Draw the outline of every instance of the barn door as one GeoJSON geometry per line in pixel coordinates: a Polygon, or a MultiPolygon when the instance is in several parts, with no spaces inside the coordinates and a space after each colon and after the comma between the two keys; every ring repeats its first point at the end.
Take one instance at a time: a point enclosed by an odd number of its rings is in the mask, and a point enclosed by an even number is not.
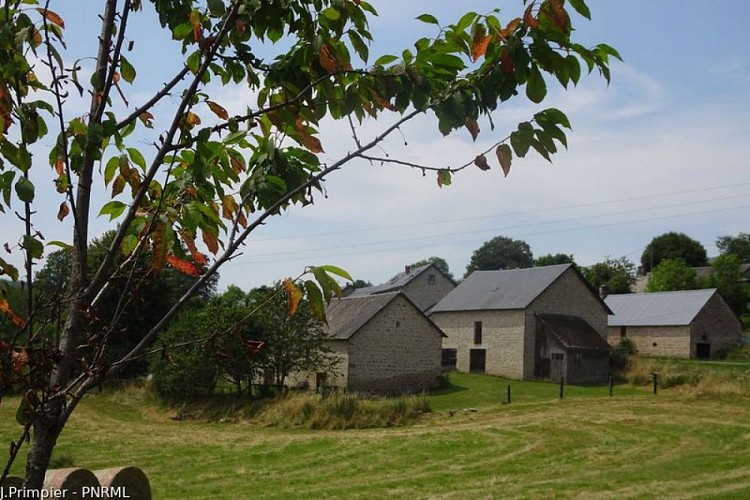
{"type": "Polygon", "coordinates": [[[550,360],[550,380],[559,380],[564,374],[564,354],[557,352],[555,353],[551,353],[550,360]]]}
{"type": "Polygon", "coordinates": [[[485,373],[486,353],[485,349],[470,349],[470,364],[469,369],[470,373],[485,373]]]}
{"type": "Polygon", "coordinates": [[[696,343],[696,355],[697,359],[710,359],[710,343],[696,343]]]}

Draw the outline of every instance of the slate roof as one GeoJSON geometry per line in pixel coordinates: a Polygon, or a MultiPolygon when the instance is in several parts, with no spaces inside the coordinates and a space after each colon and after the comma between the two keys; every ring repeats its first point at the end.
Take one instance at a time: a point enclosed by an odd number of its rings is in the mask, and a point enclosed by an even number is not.
{"type": "Polygon", "coordinates": [[[413,280],[429,268],[433,267],[443,274],[441,270],[432,264],[427,264],[427,265],[416,267],[406,271],[397,274],[385,283],[365,288],[359,288],[349,295],[351,296],[360,296],[384,293],[401,290],[413,280]]]}
{"type": "Polygon", "coordinates": [[[560,265],[521,269],[490,271],[475,271],[440,301],[430,310],[430,314],[437,312],[479,310],[525,309],[545,290],[566,271],[571,268],[571,264],[560,265]]]}
{"type": "MultiPolygon", "coordinates": [[[[700,267],[692,267],[698,277],[702,279],[706,279],[713,275],[714,271],[714,268],[710,266],[704,266],[700,267]]],[[[750,281],[750,263],[741,263],[739,266],[739,271],[742,276],[744,281],[750,281]]]]}
{"type": "Polygon", "coordinates": [[[347,340],[363,327],[375,316],[389,305],[396,297],[401,296],[414,307],[415,312],[423,316],[425,321],[445,336],[444,332],[427,317],[422,312],[403,292],[396,292],[359,296],[350,296],[332,300],[326,310],[326,316],[328,323],[328,332],[334,339],[347,340]]]}
{"type": "Polygon", "coordinates": [[[647,293],[610,295],[604,300],[614,313],[609,319],[609,326],[681,326],[690,324],[712,296],[717,293],[717,289],[703,289],[697,290],[647,293]]]}
{"type": "Polygon", "coordinates": [[[590,324],[583,319],[578,317],[561,315],[546,314],[537,316],[548,327],[551,332],[560,342],[567,349],[575,349],[602,350],[609,351],[611,348],[607,342],[590,324]]]}

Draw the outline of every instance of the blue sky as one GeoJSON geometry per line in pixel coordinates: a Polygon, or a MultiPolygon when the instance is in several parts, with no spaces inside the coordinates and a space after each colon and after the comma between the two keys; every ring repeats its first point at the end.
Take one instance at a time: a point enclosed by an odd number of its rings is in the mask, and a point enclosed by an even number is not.
{"type": "MultiPolygon", "coordinates": [[[[439,189],[433,176],[402,168],[356,163],[333,175],[326,184],[328,196],[303,209],[297,207],[267,223],[250,241],[242,255],[222,269],[222,287],[232,283],[248,288],[298,274],[308,264],[334,264],[349,270],[355,277],[380,283],[414,261],[436,254],[446,259],[457,276],[461,276],[474,249],[498,234],[528,241],[535,255],[560,252],[572,254],[582,266],[625,255],[635,262],[650,239],[666,231],[681,231],[700,241],[714,255],[716,236],[750,231],[747,223],[750,213],[750,46],[745,27],[750,15],[750,1],[627,0],[589,0],[593,21],[574,18],[579,40],[585,45],[605,41],[619,50],[625,61],[613,64],[611,85],[592,74],[574,89],[552,91],[543,105],[558,107],[567,113],[573,125],[568,150],[555,155],[552,165],[532,154],[515,162],[507,179],[497,168],[485,173],[474,168],[454,178],[454,185],[439,189]]],[[[492,116],[498,128],[492,133],[485,121],[476,144],[463,130],[443,138],[430,115],[414,121],[386,146],[392,155],[438,166],[459,165],[486,148],[539,109],[527,102],[512,102],[492,116]]],[[[412,20],[422,12],[431,12],[444,22],[455,22],[464,10],[487,12],[496,7],[503,9],[500,16],[515,17],[521,9],[521,1],[447,2],[372,0],[382,15],[371,23],[375,40],[370,54],[398,53],[434,28],[412,20]]],[[[145,12],[137,15],[137,39],[131,57],[139,71],[137,84],[128,94],[137,103],[170,77],[163,69],[179,67],[180,60],[145,12]]],[[[51,7],[66,18],[71,61],[83,55],[94,55],[96,31],[92,29],[100,2],[52,2],[51,7]]],[[[326,161],[332,161],[353,147],[345,123],[326,123],[321,129],[326,161]]],[[[214,98],[229,108],[241,110],[253,100],[246,92],[218,90],[214,98]]],[[[44,228],[55,239],[69,239],[69,229],[62,224],[44,228]]],[[[364,126],[365,136],[383,128],[388,117],[364,126]]],[[[61,200],[49,200],[52,219],[61,200]]],[[[95,227],[101,231],[108,226],[101,218],[95,227]]],[[[11,230],[4,217],[2,231],[11,230]]]]}

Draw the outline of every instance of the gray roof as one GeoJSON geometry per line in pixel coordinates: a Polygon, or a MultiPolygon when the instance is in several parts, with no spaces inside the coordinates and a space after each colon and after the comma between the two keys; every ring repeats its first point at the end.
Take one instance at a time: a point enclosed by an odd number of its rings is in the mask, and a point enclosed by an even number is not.
{"type": "Polygon", "coordinates": [[[362,296],[396,291],[400,290],[430,267],[434,267],[435,269],[440,270],[433,264],[427,264],[427,265],[416,267],[406,271],[397,274],[386,282],[378,285],[369,287],[356,289],[350,296],[362,296]]]}
{"type": "Polygon", "coordinates": [[[604,300],[614,313],[609,319],[609,326],[676,326],[689,325],[713,295],[717,293],[717,289],[703,289],[697,290],[647,293],[610,295],[604,300]]]}
{"type": "MultiPolygon", "coordinates": [[[[715,270],[712,266],[703,266],[699,267],[692,267],[698,277],[702,279],[706,279],[713,275],[715,270]]],[[[743,277],[745,281],[750,280],[750,263],[741,263],[739,266],[739,272],[743,277]]]]}
{"type": "Polygon", "coordinates": [[[571,264],[558,265],[532,268],[494,271],[475,271],[430,310],[430,314],[438,312],[476,310],[519,309],[525,309],[544,291],[566,271],[571,268],[571,264]]]}
{"type": "Polygon", "coordinates": [[[401,292],[393,292],[373,295],[357,296],[351,296],[332,300],[326,311],[326,318],[328,322],[328,333],[336,339],[348,339],[398,296],[401,292]]]}

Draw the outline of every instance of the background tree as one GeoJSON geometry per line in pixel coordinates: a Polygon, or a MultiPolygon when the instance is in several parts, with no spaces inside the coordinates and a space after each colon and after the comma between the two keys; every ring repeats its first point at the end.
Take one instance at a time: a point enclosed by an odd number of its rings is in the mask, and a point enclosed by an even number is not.
{"type": "Polygon", "coordinates": [[[736,255],[742,263],[746,263],[750,262],[750,233],[740,233],[736,236],[731,236],[729,235],[721,236],[717,239],[716,244],[722,255],[729,254],[736,255]]]}
{"type": "Polygon", "coordinates": [[[575,264],[573,255],[571,255],[560,253],[555,254],[549,254],[543,255],[539,257],[534,260],[534,267],[541,267],[555,265],[566,264],[568,263],[575,264]]]}
{"type": "Polygon", "coordinates": [[[588,282],[597,290],[604,285],[607,293],[620,294],[631,293],[631,288],[635,282],[635,265],[625,257],[617,259],[607,257],[604,261],[581,269],[582,273],[588,282]]]}
{"type": "Polygon", "coordinates": [[[356,279],[352,284],[352,286],[356,289],[365,288],[373,286],[374,285],[370,282],[365,280],[360,279],[356,279]]]}
{"type": "Polygon", "coordinates": [[[454,281],[454,277],[450,270],[449,265],[445,259],[435,256],[427,258],[411,264],[410,267],[413,268],[425,266],[431,264],[435,265],[439,269],[448,277],[454,281]]]}
{"type": "Polygon", "coordinates": [[[527,268],[532,267],[534,262],[532,252],[528,244],[522,240],[517,240],[502,236],[498,236],[486,242],[473,253],[465,273],[465,277],[469,275],[476,270],[493,270],[527,268]]]}
{"type": "Polygon", "coordinates": [[[686,290],[692,290],[701,288],[701,284],[695,271],[683,259],[664,259],[650,273],[646,290],[648,292],[656,292],[686,290]]]}
{"type": "MultiPolygon", "coordinates": [[[[144,99],[144,88],[130,96],[132,83],[143,76],[132,63],[131,50],[149,51],[149,43],[137,43],[131,20],[143,15],[141,0],[103,0],[100,26],[73,27],[78,19],[65,20],[54,11],[56,3],[26,0],[3,4],[0,27],[0,203],[7,217],[21,216],[23,228],[17,235],[5,235],[24,258],[23,272],[0,258],[2,273],[26,281],[27,318],[5,309],[16,327],[1,358],[3,371],[29,372],[18,414],[22,429],[10,451],[10,462],[33,434],[26,462],[25,487],[39,490],[59,434],[84,395],[140,357],[181,308],[235,254],[254,230],[292,205],[310,205],[327,176],[356,161],[379,162],[433,173],[440,187],[449,185],[456,173],[474,166],[482,170],[492,168],[486,154],[493,153],[506,176],[514,157],[524,157],[531,148],[548,160],[566,140],[567,117],[557,109],[543,109],[456,167],[407,162],[381,152],[383,141],[415,117],[430,112],[443,135],[462,128],[477,138],[480,122],[506,100],[524,96],[537,105],[546,98],[548,82],[557,80],[563,87],[579,82],[582,64],[609,79],[609,59],[620,55],[605,43],[587,49],[570,38],[574,31],[566,4],[559,0],[545,0],[521,6],[517,16],[469,13],[448,25],[427,13],[417,20],[434,27],[433,36],[422,38],[398,56],[384,55],[370,62],[368,18],[377,12],[367,1],[318,0],[273,2],[234,0],[152,0],[159,23],[186,59],[173,74],[148,74],[156,82],[167,82],[144,99]],[[103,294],[118,277],[137,267],[140,255],[149,251],[156,272],[167,265],[199,278],[142,336],[132,350],[113,363],[102,362],[117,324],[102,325],[91,320],[103,294]],[[36,198],[45,189],[43,199],[59,204],[57,219],[70,228],[71,270],[70,299],[58,342],[48,338],[34,316],[33,268],[45,252],[36,198]],[[317,129],[324,117],[347,120],[351,130],[348,154],[320,161],[325,148],[317,129]],[[90,219],[96,212],[118,222],[115,235],[98,268],[90,273],[90,219]],[[257,99],[231,115],[212,93],[219,85],[257,99]],[[69,56],[63,38],[67,28],[92,39],[92,57],[69,56]],[[392,117],[375,135],[362,136],[362,122],[386,112],[392,117]],[[42,361],[12,366],[13,353],[33,349],[42,361]],[[39,168],[46,157],[56,178],[55,185],[40,182],[39,168]],[[89,102],[85,110],[70,98],[74,92],[89,102]],[[115,264],[118,254],[126,256],[121,266],[115,264]],[[258,58],[261,45],[269,58],[258,58]]],[[[284,283],[291,311],[305,293],[315,315],[322,316],[324,302],[340,289],[332,276],[351,277],[337,267],[308,267],[309,274],[284,283]]],[[[587,19],[591,15],[583,0],[568,5],[587,19]]]]}
{"type": "Polygon", "coordinates": [[[738,317],[740,317],[748,312],[747,304],[750,303],[750,284],[744,281],[744,277],[740,269],[740,257],[733,253],[725,253],[714,260],[711,265],[712,269],[712,273],[708,276],[704,285],[711,288],[717,288],[722,296],[738,317]]]}
{"type": "Polygon", "coordinates": [[[681,259],[690,267],[708,266],[706,250],[700,242],[691,238],[683,233],[673,232],[669,232],[656,237],[647,245],[642,254],[641,259],[641,266],[645,272],[650,272],[661,263],[664,259],[681,259]]]}

